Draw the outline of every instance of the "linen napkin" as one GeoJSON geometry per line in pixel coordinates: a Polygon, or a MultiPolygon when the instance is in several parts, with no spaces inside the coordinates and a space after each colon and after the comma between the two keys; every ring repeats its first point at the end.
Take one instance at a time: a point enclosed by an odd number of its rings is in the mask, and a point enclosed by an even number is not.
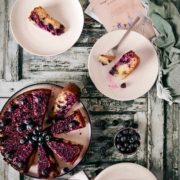
{"type": "Polygon", "coordinates": [[[159,36],[154,39],[153,42],[157,49],[158,54],[160,59],[160,70],[158,79],[157,84],[157,89],[158,97],[159,97],[167,101],[171,104],[174,102],[180,103],[180,13],[179,15],[180,7],[180,1],[176,0],[176,6],[171,1],[167,0],[142,0],[146,3],[148,3],[149,9],[149,15],[152,21],[154,26],[159,33],[159,36]],[[178,10],[175,6],[179,7],[179,12],[178,10]]]}

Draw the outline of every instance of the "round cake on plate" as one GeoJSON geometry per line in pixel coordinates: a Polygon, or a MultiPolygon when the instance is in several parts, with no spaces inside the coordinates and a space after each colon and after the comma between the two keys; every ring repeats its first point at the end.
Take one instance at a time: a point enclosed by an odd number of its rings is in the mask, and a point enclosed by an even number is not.
{"type": "Polygon", "coordinates": [[[5,105],[0,115],[0,149],[5,161],[21,173],[35,177],[42,178],[54,178],[65,173],[73,168],[80,162],[88,147],[89,143],[84,143],[88,138],[90,142],[90,125],[87,113],[84,109],[84,107],[80,102],[80,89],[74,84],[69,84],[63,88],[55,85],[46,84],[46,85],[36,85],[23,90],[18,93],[9,100],[5,105]],[[78,136],[80,136],[82,140],[78,140],[78,136]]]}

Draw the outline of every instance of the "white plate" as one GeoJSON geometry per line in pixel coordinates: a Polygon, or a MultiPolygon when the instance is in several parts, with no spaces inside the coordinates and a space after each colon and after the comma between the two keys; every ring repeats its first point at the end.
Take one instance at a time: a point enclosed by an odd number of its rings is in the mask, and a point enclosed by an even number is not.
{"type": "Polygon", "coordinates": [[[98,55],[103,54],[117,44],[125,32],[124,30],[118,30],[109,33],[105,35],[98,40],[93,47],[89,56],[88,68],[90,76],[97,89],[103,94],[108,97],[116,100],[120,100],[124,101],[131,100],[135,99],[143,95],[150,90],[154,83],[157,77],[158,73],[158,58],[155,50],[153,46],[150,41],[140,34],[135,32],[130,32],[130,33],[121,45],[119,49],[118,56],[116,60],[108,65],[104,66],[99,63],[97,59],[98,55]],[[130,74],[126,79],[122,80],[118,77],[114,77],[108,73],[110,70],[123,54],[131,50],[135,51],[139,56],[141,61],[139,65],[132,74],[130,74]],[[125,81],[127,87],[123,89],[119,86],[125,81]]]}
{"type": "Polygon", "coordinates": [[[137,164],[131,163],[118,163],[120,164],[113,165],[107,168],[100,173],[95,179],[96,180],[157,180],[157,179],[149,170],[144,167],[137,164]]]}
{"type": "Polygon", "coordinates": [[[78,0],[16,0],[12,10],[10,19],[12,32],[17,42],[25,49],[29,52],[38,55],[46,56],[55,55],[59,54],[67,50],[73,46],[80,36],[83,28],[84,22],[84,17],[83,13],[82,8],[78,0]],[[51,16],[57,19],[64,24],[67,29],[65,33],[60,36],[54,36],[50,33],[43,30],[36,26],[31,22],[30,22],[28,18],[32,10],[37,6],[41,6],[45,8],[51,16]]]}

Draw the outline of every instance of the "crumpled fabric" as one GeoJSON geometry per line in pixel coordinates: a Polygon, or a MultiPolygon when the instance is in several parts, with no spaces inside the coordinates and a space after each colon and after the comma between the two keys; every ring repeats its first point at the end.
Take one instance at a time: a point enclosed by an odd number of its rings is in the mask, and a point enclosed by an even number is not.
{"type": "Polygon", "coordinates": [[[155,45],[160,61],[160,67],[159,74],[157,82],[157,93],[158,97],[167,101],[171,104],[175,102],[180,104],[180,12],[180,0],[175,0],[178,2],[167,0],[142,0],[148,4],[148,12],[149,16],[152,21],[154,27],[158,31],[159,35],[152,40],[153,44],[155,45]]]}

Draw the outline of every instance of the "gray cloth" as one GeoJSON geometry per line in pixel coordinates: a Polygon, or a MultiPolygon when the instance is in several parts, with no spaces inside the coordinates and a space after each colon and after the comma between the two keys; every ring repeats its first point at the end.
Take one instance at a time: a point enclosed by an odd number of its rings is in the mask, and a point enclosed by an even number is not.
{"type": "MultiPolygon", "coordinates": [[[[144,0],[144,2],[148,3],[149,15],[155,28],[160,34],[154,39],[153,38],[153,42],[156,47],[159,56],[160,62],[160,70],[158,79],[157,84],[157,92],[159,97],[167,101],[171,104],[174,102],[180,103],[180,15],[178,10],[178,6],[180,9],[180,3],[168,0],[144,0]]],[[[175,0],[178,1],[180,0],[175,0]]]]}

